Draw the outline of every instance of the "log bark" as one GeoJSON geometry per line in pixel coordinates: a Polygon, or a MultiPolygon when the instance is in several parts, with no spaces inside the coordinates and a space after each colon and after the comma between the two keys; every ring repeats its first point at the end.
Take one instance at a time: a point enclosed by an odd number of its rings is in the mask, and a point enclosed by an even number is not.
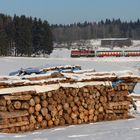
{"type": "Polygon", "coordinates": [[[0,117],[3,118],[14,118],[24,116],[28,116],[29,115],[28,111],[22,110],[24,111],[16,111],[10,112],[6,112],[2,111],[4,112],[1,111],[0,113],[0,117]]]}
{"type": "Polygon", "coordinates": [[[18,122],[11,124],[0,125],[0,129],[9,128],[20,126],[28,125],[29,123],[29,121],[21,121],[23,122],[18,122]]]}
{"type": "Polygon", "coordinates": [[[7,111],[7,107],[5,106],[0,106],[0,111],[7,111]]]}
{"type": "Polygon", "coordinates": [[[10,95],[12,96],[9,95],[5,95],[4,98],[6,100],[19,100],[23,101],[30,100],[32,96],[30,95],[24,95],[14,96],[10,95]]]}

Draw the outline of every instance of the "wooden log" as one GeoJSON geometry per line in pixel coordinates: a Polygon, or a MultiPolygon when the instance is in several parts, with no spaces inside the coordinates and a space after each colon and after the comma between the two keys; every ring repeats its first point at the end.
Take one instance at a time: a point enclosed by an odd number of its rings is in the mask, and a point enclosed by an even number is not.
{"type": "Polygon", "coordinates": [[[57,109],[58,111],[62,110],[63,106],[60,104],[57,105],[57,109]]]}
{"type": "Polygon", "coordinates": [[[1,119],[0,120],[0,124],[6,124],[10,123],[10,120],[7,118],[3,118],[1,119]]]}
{"type": "Polygon", "coordinates": [[[19,100],[24,101],[29,100],[33,97],[30,95],[24,95],[14,96],[10,95],[6,95],[4,96],[3,96],[5,100],[19,100]]]}
{"type": "Polygon", "coordinates": [[[84,111],[84,107],[83,106],[79,106],[78,110],[80,111],[78,112],[83,112],[84,111]]]}
{"type": "Polygon", "coordinates": [[[53,122],[54,121],[50,120],[48,122],[48,127],[52,127],[53,126],[53,122]]]}
{"type": "MultiPolygon", "coordinates": [[[[22,91],[18,92],[14,92],[10,95],[16,96],[29,95],[36,94],[36,91],[32,90],[28,90],[30,91],[24,91],[20,92],[22,91]]],[[[20,86],[22,86],[23,86],[24,82],[23,84],[22,82],[20,86]]],[[[14,88],[14,86],[18,86],[20,85],[13,85],[14,88]]]]}
{"type": "Polygon", "coordinates": [[[35,109],[38,113],[41,109],[41,105],[40,104],[36,104],[35,107],[35,109]]]}
{"type": "Polygon", "coordinates": [[[84,114],[82,111],[79,115],[80,119],[83,120],[85,115],[84,114]]]}
{"type": "Polygon", "coordinates": [[[30,108],[29,106],[29,111],[28,109],[29,114],[33,114],[35,112],[35,108],[31,106],[30,108]]]}
{"type": "Polygon", "coordinates": [[[37,130],[41,128],[41,123],[37,122],[35,125],[35,129],[37,129],[37,130]]]}
{"type": "Polygon", "coordinates": [[[74,101],[73,103],[72,101],[70,104],[71,107],[74,107],[75,105],[74,101]]]}
{"type": "Polygon", "coordinates": [[[123,101],[121,102],[109,102],[108,105],[108,109],[113,109],[114,106],[121,106],[119,105],[124,106],[126,106],[124,105],[129,106],[130,104],[130,102],[128,101],[123,101]]]}
{"type": "Polygon", "coordinates": [[[98,110],[99,108],[99,104],[96,103],[95,105],[95,109],[98,110]]]}
{"type": "Polygon", "coordinates": [[[47,126],[47,121],[45,120],[44,119],[41,123],[41,127],[44,128],[48,127],[47,126]]]}
{"type": "Polygon", "coordinates": [[[59,122],[60,126],[64,126],[65,124],[65,119],[61,117],[59,120],[61,120],[59,122]]]}
{"type": "Polygon", "coordinates": [[[66,102],[63,106],[64,110],[68,110],[69,108],[69,104],[67,103],[66,102]]]}
{"type": "Polygon", "coordinates": [[[11,100],[7,100],[6,104],[9,105],[11,104],[11,100]]]}
{"type": "Polygon", "coordinates": [[[37,116],[38,116],[40,112],[36,111],[35,111],[34,115],[37,116]]]}
{"type": "Polygon", "coordinates": [[[0,106],[6,106],[6,100],[2,99],[0,99],[0,106]]]}
{"type": "Polygon", "coordinates": [[[78,124],[78,119],[76,117],[74,120],[73,118],[73,123],[74,125],[78,124]]]}
{"type": "Polygon", "coordinates": [[[23,102],[21,106],[22,109],[27,109],[28,111],[29,107],[29,103],[25,102],[23,102]]]}
{"type": "Polygon", "coordinates": [[[30,123],[33,124],[31,123],[35,124],[36,122],[36,120],[34,116],[32,114],[29,119],[30,123]]]}
{"type": "Polygon", "coordinates": [[[69,120],[70,117],[69,114],[66,113],[62,116],[64,116],[64,118],[66,121],[69,120]]]}
{"type": "Polygon", "coordinates": [[[12,103],[10,103],[7,107],[7,108],[10,112],[14,111],[14,107],[12,103]]]}
{"type": "Polygon", "coordinates": [[[98,121],[103,121],[104,119],[104,117],[102,113],[99,113],[98,116],[98,121]]]}
{"type": "Polygon", "coordinates": [[[28,116],[22,116],[22,120],[24,121],[28,121],[29,120],[28,116]]]}
{"type": "Polygon", "coordinates": [[[35,130],[35,124],[31,123],[29,125],[29,130],[31,131],[35,130]]]}
{"type": "Polygon", "coordinates": [[[58,113],[58,115],[59,117],[63,115],[63,110],[60,110],[58,113]]]}
{"type": "Polygon", "coordinates": [[[89,115],[95,114],[94,113],[95,109],[90,109],[89,111],[89,115]]]}
{"type": "Polygon", "coordinates": [[[10,127],[12,128],[9,128],[10,133],[15,133],[15,127],[10,127]]]}
{"type": "Polygon", "coordinates": [[[3,118],[14,118],[24,116],[28,116],[29,115],[28,111],[24,110],[20,111],[18,111],[8,112],[0,111],[0,117],[3,118]]]}
{"type": "Polygon", "coordinates": [[[44,116],[46,116],[48,113],[48,109],[46,108],[42,108],[41,110],[41,114],[44,116]]]}
{"type": "Polygon", "coordinates": [[[10,118],[9,121],[11,123],[15,123],[16,122],[16,118],[10,118]]]}
{"type": "Polygon", "coordinates": [[[11,124],[0,125],[0,129],[9,128],[17,126],[22,126],[30,124],[29,123],[29,121],[23,121],[21,122],[17,122],[12,124],[10,123],[11,124]]]}
{"type": "Polygon", "coordinates": [[[0,106],[0,111],[7,111],[7,107],[5,106],[0,106]]]}
{"type": "Polygon", "coordinates": [[[40,97],[39,96],[35,96],[34,98],[35,104],[39,104],[40,102],[40,97]]]}
{"type": "Polygon", "coordinates": [[[53,118],[57,116],[58,112],[56,108],[55,108],[51,111],[51,115],[53,118]]]}
{"type": "Polygon", "coordinates": [[[20,127],[15,127],[15,133],[19,133],[20,129],[20,127]]]}
{"type": "Polygon", "coordinates": [[[35,101],[32,97],[29,102],[30,107],[31,106],[35,106],[35,101]]]}
{"type": "Polygon", "coordinates": [[[78,108],[76,105],[72,107],[72,111],[75,112],[79,109],[78,108]]]}
{"type": "Polygon", "coordinates": [[[97,115],[99,114],[99,111],[97,110],[95,110],[94,114],[97,115]]]}
{"type": "Polygon", "coordinates": [[[106,113],[109,114],[114,114],[114,113],[118,114],[122,114],[128,112],[125,110],[106,110],[106,113]]]}
{"type": "Polygon", "coordinates": [[[54,102],[53,98],[48,98],[47,100],[49,104],[52,104],[53,100],[54,102]]]}
{"type": "Polygon", "coordinates": [[[21,131],[24,132],[26,131],[26,126],[24,125],[20,127],[21,131]]]}
{"type": "Polygon", "coordinates": [[[90,123],[91,121],[92,123],[94,116],[94,114],[90,114],[88,119],[90,123]]]}
{"type": "Polygon", "coordinates": [[[69,103],[73,101],[73,96],[69,95],[67,99],[67,103],[69,103]]]}
{"type": "Polygon", "coordinates": [[[21,102],[19,101],[15,101],[14,104],[15,109],[20,109],[21,107],[21,102]]]}
{"type": "Polygon", "coordinates": [[[50,114],[46,114],[45,118],[47,121],[51,120],[51,115],[50,114]]]}
{"type": "Polygon", "coordinates": [[[10,130],[8,129],[4,129],[0,130],[1,133],[10,133],[10,130]]]}
{"type": "Polygon", "coordinates": [[[115,97],[112,97],[112,101],[115,102],[119,101],[119,98],[117,96],[113,96],[115,97]]]}
{"type": "Polygon", "coordinates": [[[40,122],[42,122],[43,118],[41,114],[40,113],[37,117],[37,121],[40,122]]]}
{"type": "Polygon", "coordinates": [[[99,99],[101,103],[104,103],[105,101],[104,96],[100,96],[100,99],[99,99]]]}
{"type": "Polygon", "coordinates": [[[45,94],[44,92],[42,96],[41,94],[41,98],[42,100],[46,100],[47,96],[46,92],[45,94]]]}
{"type": "Polygon", "coordinates": [[[61,102],[63,106],[66,102],[66,99],[63,98],[61,101],[61,102]]]}
{"type": "Polygon", "coordinates": [[[26,127],[26,131],[29,131],[30,128],[29,125],[24,126],[26,127]]]}
{"type": "Polygon", "coordinates": [[[69,107],[67,111],[68,114],[71,114],[72,110],[70,107],[69,107]]]}
{"type": "Polygon", "coordinates": [[[17,122],[21,122],[22,121],[22,117],[17,117],[17,122]]]}
{"type": "Polygon", "coordinates": [[[101,105],[99,108],[99,112],[101,113],[105,110],[104,109],[101,105]]]}
{"type": "Polygon", "coordinates": [[[128,90],[123,90],[125,91],[108,91],[108,95],[112,96],[116,95],[117,96],[127,96],[129,94],[128,90]]]}
{"type": "Polygon", "coordinates": [[[48,106],[48,102],[45,100],[44,99],[41,103],[42,107],[46,108],[48,106]]]}
{"type": "Polygon", "coordinates": [[[57,126],[59,125],[60,121],[59,119],[55,119],[54,121],[54,125],[57,126]]]}
{"type": "Polygon", "coordinates": [[[84,118],[84,122],[86,122],[86,124],[89,120],[88,116],[85,116],[84,118]]]}
{"type": "Polygon", "coordinates": [[[16,128],[15,126],[15,133],[19,133],[20,129],[21,128],[17,126],[16,128]]]}
{"type": "Polygon", "coordinates": [[[47,95],[48,97],[52,97],[52,92],[48,92],[47,95]]]}
{"type": "Polygon", "coordinates": [[[87,116],[89,115],[89,112],[86,108],[84,111],[84,115],[87,116]]]}
{"type": "Polygon", "coordinates": [[[98,118],[97,118],[96,114],[93,119],[94,122],[96,122],[98,118]]]}
{"type": "Polygon", "coordinates": [[[73,119],[77,118],[78,114],[73,112],[71,114],[71,118],[73,119]]]}

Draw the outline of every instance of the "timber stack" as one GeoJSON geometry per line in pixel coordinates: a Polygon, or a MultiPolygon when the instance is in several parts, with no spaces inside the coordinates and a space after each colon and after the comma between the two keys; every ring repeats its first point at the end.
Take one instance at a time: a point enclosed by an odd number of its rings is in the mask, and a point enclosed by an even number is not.
{"type": "Polygon", "coordinates": [[[128,94],[134,89],[134,84],[140,80],[140,77],[135,75],[130,72],[123,72],[119,73],[111,72],[103,72],[83,71],[78,70],[78,71],[68,72],[70,73],[65,72],[49,74],[35,75],[15,77],[0,77],[0,132],[7,133],[15,133],[22,132],[31,131],[39,129],[51,128],[57,126],[62,126],[75,124],[80,124],[92,122],[111,120],[124,119],[129,118],[129,109],[132,102],[132,98],[128,94]]]}

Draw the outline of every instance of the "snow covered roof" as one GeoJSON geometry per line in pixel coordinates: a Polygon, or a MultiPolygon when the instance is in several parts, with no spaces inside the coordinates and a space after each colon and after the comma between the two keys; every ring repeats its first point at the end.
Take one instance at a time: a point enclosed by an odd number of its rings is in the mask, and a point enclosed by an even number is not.
{"type": "Polygon", "coordinates": [[[103,82],[99,81],[95,81],[93,82],[81,82],[71,83],[73,84],[69,83],[60,83],[48,85],[39,85],[27,86],[15,87],[0,89],[0,95],[13,94],[19,95],[23,93],[24,94],[28,94],[28,92],[36,94],[41,93],[47,92],[59,89],[61,87],[67,88],[69,87],[76,88],[80,88],[85,86],[96,85],[100,85],[111,86],[111,82],[107,81],[103,82]]]}
{"type": "Polygon", "coordinates": [[[52,75],[52,73],[48,74],[35,75],[21,76],[22,77],[14,76],[0,77],[0,84],[1,88],[9,87],[13,87],[33,85],[44,85],[62,83],[67,83],[84,82],[101,81],[108,81],[123,80],[139,82],[140,80],[140,76],[134,75],[131,71],[107,72],[94,72],[91,70],[85,70],[85,73],[82,69],[81,71],[79,70],[80,71],[70,72],[72,73],[62,72],[55,74],[57,75],[52,75]]]}

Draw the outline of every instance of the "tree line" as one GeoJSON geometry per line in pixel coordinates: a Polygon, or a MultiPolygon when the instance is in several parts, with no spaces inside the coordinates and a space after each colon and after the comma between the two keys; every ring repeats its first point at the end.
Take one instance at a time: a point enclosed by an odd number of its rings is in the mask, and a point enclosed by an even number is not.
{"type": "Polygon", "coordinates": [[[127,38],[136,39],[140,39],[140,22],[139,18],[137,21],[122,21],[119,19],[115,19],[109,20],[111,19],[106,19],[105,21],[95,22],[89,22],[85,21],[84,23],[77,23],[66,25],[61,25],[63,24],[57,25],[51,25],[52,32],[53,36],[53,40],[57,42],[66,42],[78,40],[94,39],[101,38],[127,38]]]}
{"type": "Polygon", "coordinates": [[[51,29],[49,23],[45,20],[43,21],[40,19],[30,17],[26,17],[25,15],[20,16],[14,15],[14,17],[8,16],[9,15],[0,14],[0,56],[8,56],[12,55],[19,56],[30,56],[34,54],[36,54],[35,55],[40,53],[43,54],[49,54],[51,53],[53,49],[53,45],[52,34],[51,29]]]}
{"type": "Polygon", "coordinates": [[[15,15],[12,17],[4,14],[0,14],[0,56],[12,56],[10,55],[19,56],[29,56],[39,54],[49,54],[52,52],[53,48],[53,41],[61,43],[62,42],[69,42],[79,40],[93,39],[104,38],[123,38],[140,39],[140,20],[134,21],[121,21],[120,19],[116,19],[109,20],[111,19],[106,19],[105,21],[95,22],[89,22],[85,21],[84,23],[77,23],[65,25],[59,24],[48,25],[50,24],[45,20],[37,19],[38,18],[27,17],[24,15],[19,16],[15,15]]]}

